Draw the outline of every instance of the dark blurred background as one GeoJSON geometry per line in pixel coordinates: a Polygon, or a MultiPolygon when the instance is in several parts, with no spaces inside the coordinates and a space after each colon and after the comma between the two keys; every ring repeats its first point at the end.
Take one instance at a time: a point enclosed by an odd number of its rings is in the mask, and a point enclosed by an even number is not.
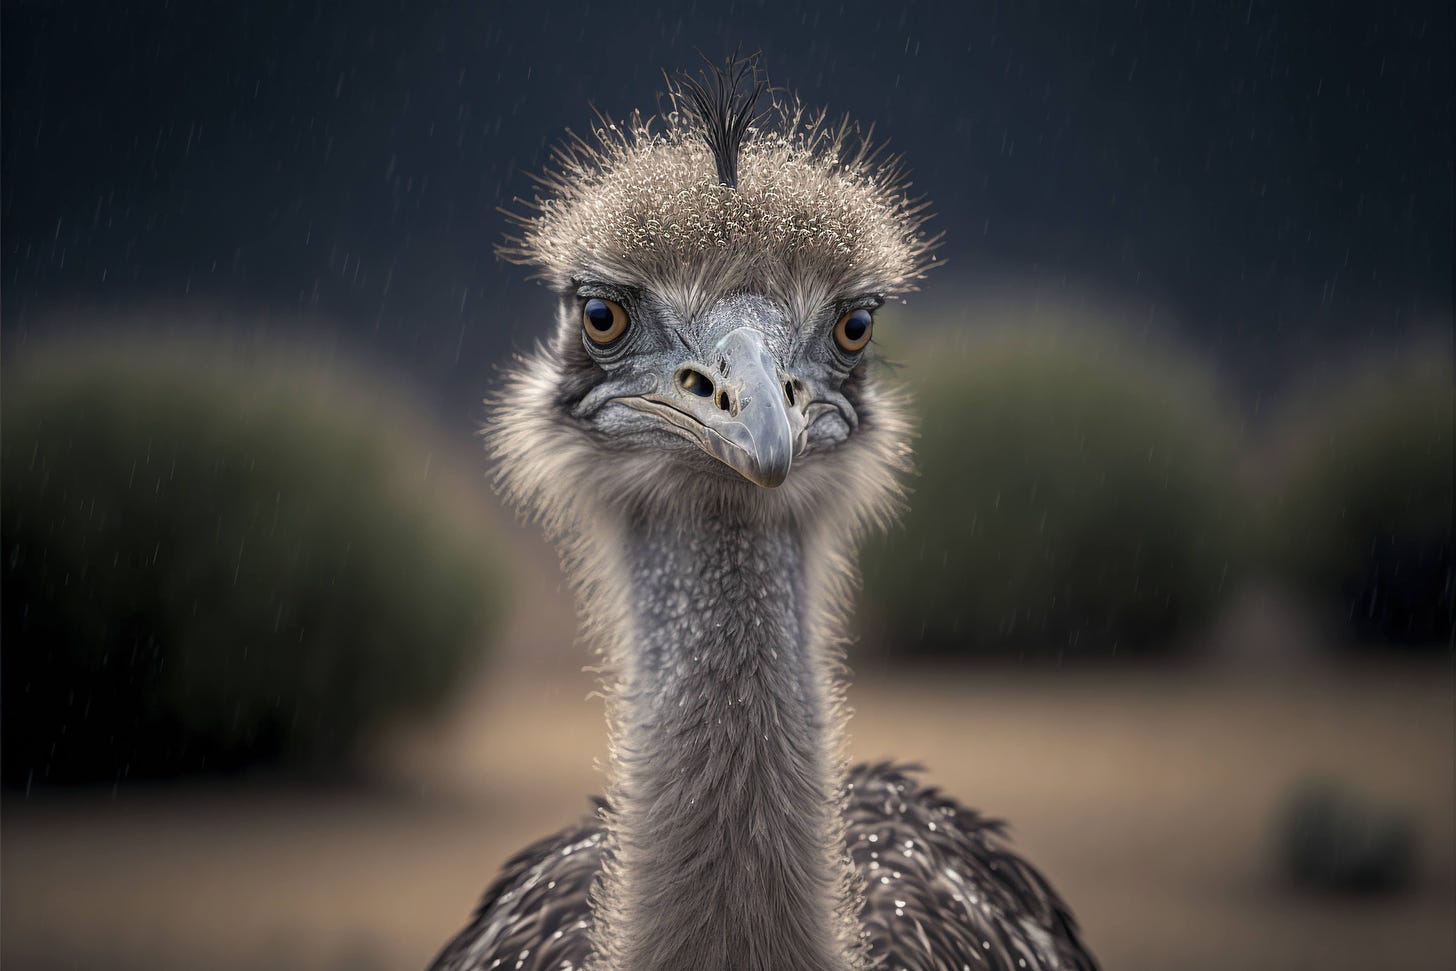
{"type": "Polygon", "coordinates": [[[1112,968],[1449,968],[1453,955],[1452,484],[1452,11],[1450,3],[1076,3],[730,4],[80,3],[8,1],[0,10],[0,350],[3,354],[3,961],[7,967],[379,968],[423,965],[511,850],[583,810],[606,733],[551,550],[497,505],[474,432],[500,365],[548,328],[550,299],[492,250],[563,130],[655,105],[663,73],[757,49],[772,82],[864,123],[905,158],[946,239],[924,293],[884,311],[880,335],[921,407],[920,476],[905,525],[868,547],[854,661],[854,754],[922,759],[938,784],[1016,825],[1018,841],[1078,907],[1091,944],[1112,968]]]}

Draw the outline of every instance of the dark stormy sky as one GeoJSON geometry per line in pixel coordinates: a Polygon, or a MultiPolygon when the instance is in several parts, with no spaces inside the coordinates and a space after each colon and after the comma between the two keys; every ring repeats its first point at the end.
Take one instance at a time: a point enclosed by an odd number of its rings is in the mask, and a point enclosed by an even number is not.
{"type": "Polygon", "coordinates": [[[654,105],[663,70],[698,65],[698,53],[762,50],[771,81],[869,123],[906,157],[918,188],[934,201],[951,283],[1029,277],[1145,298],[1167,307],[1210,355],[1264,362],[1261,381],[1322,342],[1379,339],[1449,315],[1452,247],[1452,6],[1448,0],[1383,4],[1265,2],[944,2],[813,4],[787,0],[705,3],[435,3],[368,0],[221,4],[200,1],[6,2],[3,8],[3,252],[3,322],[7,349],[44,333],[60,315],[179,304],[321,333],[362,353],[399,362],[452,412],[470,411],[494,360],[544,327],[547,302],[522,269],[499,265],[491,252],[504,227],[496,208],[530,192],[528,178],[565,127],[588,128],[591,104],[612,115],[654,105]]]}

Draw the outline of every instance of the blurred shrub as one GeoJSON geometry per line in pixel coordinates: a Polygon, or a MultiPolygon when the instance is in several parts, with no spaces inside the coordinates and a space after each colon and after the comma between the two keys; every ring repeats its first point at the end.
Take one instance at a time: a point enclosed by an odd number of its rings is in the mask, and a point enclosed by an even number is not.
{"type": "Polygon", "coordinates": [[[1277,831],[1278,852],[1286,877],[1297,886],[1315,890],[1343,892],[1387,892],[1406,888],[1413,880],[1415,865],[1415,828],[1406,814],[1373,806],[1351,790],[1331,780],[1315,779],[1299,784],[1282,809],[1277,831]]]}
{"type": "Polygon", "coordinates": [[[501,599],[489,547],[424,488],[424,438],[337,382],[289,366],[233,366],[195,352],[146,357],[137,354],[68,361],[53,353],[6,382],[3,418],[3,633],[4,774],[8,782],[102,780],[227,768],[278,759],[323,769],[347,755],[366,732],[391,716],[437,702],[494,624],[501,599]]]}
{"type": "Polygon", "coordinates": [[[1296,396],[1284,421],[1280,468],[1266,510],[1266,530],[1274,565],[1315,601],[1349,620],[1353,632],[1363,641],[1412,645],[1448,645],[1452,620],[1453,388],[1449,345],[1415,349],[1387,359],[1364,362],[1336,381],[1296,396]]]}
{"type": "Polygon", "coordinates": [[[1060,658],[1163,648],[1201,624],[1230,589],[1239,517],[1235,443],[1210,381],[1188,363],[1147,351],[1110,331],[1039,327],[952,342],[946,338],[911,353],[908,363],[922,422],[916,453],[919,470],[904,525],[864,553],[865,597],[890,643],[936,652],[1005,653],[1060,658]]]}

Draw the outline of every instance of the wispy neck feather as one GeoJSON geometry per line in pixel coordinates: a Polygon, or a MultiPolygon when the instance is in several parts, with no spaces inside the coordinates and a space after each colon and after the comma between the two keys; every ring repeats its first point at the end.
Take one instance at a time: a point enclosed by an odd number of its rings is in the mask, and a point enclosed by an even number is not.
{"type": "Polygon", "coordinates": [[[610,932],[604,960],[614,970],[775,968],[785,971],[841,971],[851,964],[839,932],[845,892],[838,819],[836,743],[837,719],[806,629],[805,539],[794,530],[771,530],[724,516],[688,522],[641,516],[627,520],[624,557],[634,603],[630,621],[635,643],[619,687],[613,825],[614,861],[600,888],[610,932]]]}

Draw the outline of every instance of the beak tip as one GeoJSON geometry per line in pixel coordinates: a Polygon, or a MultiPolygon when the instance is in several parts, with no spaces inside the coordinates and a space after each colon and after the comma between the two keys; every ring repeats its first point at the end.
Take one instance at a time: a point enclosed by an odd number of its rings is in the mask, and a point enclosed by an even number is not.
{"type": "Polygon", "coordinates": [[[778,488],[787,478],[788,468],[786,467],[768,470],[750,478],[750,481],[763,488],[778,488]]]}
{"type": "Polygon", "coordinates": [[[771,452],[766,455],[758,453],[751,448],[719,436],[708,450],[717,459],[739,474],[744,479],[762,488],[776,488],[785,481],[789,473],[793,454],[771,452]]]}

